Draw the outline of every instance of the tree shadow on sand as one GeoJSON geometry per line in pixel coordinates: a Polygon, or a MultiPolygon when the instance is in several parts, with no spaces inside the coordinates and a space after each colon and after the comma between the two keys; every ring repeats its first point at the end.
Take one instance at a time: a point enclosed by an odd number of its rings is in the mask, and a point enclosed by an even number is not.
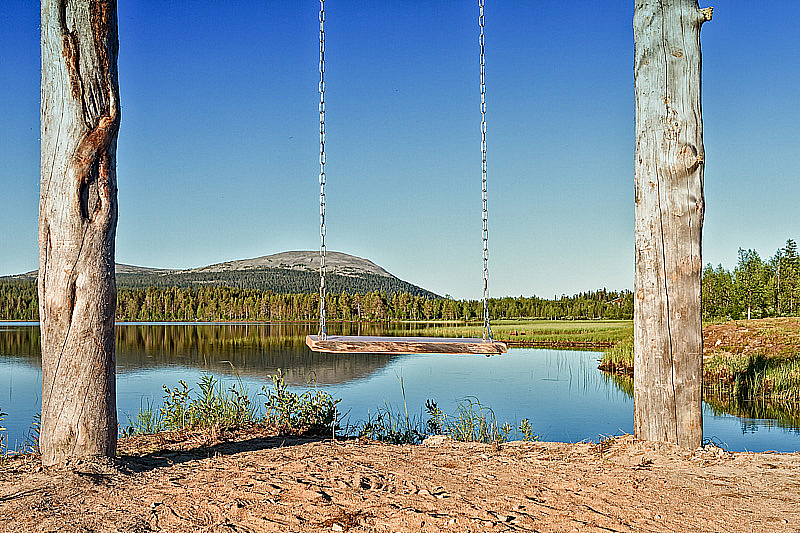
{"type": "Polygon", "coordinates": [[[121,440],[117,462],[122,469],[134,473],[141,473],[189,462],[220,456],[227,456],[270,449],[298,446],[305,444],[330,440],[332,435],[310,434],[288,435],[275,434],[274,430],[267,430],[263,428],[250,428],[243,430],[215,434],[211,432],[165,432],[157,434],[126,438],[121,440]]]}

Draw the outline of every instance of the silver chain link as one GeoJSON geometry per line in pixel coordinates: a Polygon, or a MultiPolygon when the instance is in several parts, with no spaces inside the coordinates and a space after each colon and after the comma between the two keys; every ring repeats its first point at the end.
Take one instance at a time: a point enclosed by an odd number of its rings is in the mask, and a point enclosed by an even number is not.
{"type": "Polygon", "coordinates": [[[319,106],[320,126],[319,130],[320,138],[320,171],[319,175],[320,193],[320,235],[321,239],[320,252],[320,303],[319,336],[322,341],[326,338],[326,285],[325,281],[326,267],[326,244],[325,239],[326,235],[325,214],[326,216],[325,185],[326,181],[325,166],[326,159],[325,152],[325,83],[324,79],[325,63],[324,59],[325,45],[324,23],[325,19],[324,0],[320,0],[319,19],[320,23],[319,38],[320,43],[319,64],[320,79],[319,86],[320,101],[319,106]]]}
{"type": "MultiPolygon", "coordinates": [[[[321,239],[320,254],[320,312],[319,335],[323,340],[326,335],[325,277],[326,269],[325,184],[326,180],[325,169],[325,108],[324,55],[325,47],[324,24],[325,17],[324,10],[324,0],[320,0],[320,10],[319,14],[320,26],[320,59],[319,63],[320,81],[319,87],[320,99],[319,107],[320,121],[320,172],[319,176],[320,190],[320,235],[321,239]]],[[[488,224],[487,191],[486,136],[486,121],[484,31],[484,0],[479,0],[480,53],[481,114],[482,190],[483,258],[483,278],[484,296],[483,300],[484,314],[483,339],[493,340],[493,335],[490,322],[488,304],[488,224]]]]}
{"type": "Polygon", "coordinates": [[[482,164],[482,198],[483,250],[483,309],[484,313],[483,340],[494,340],[490,322],[488,303],[488,221],[487,198],[487,173],[486,150],[486,109],[485,60],[484,47],[485,43],[484,30],[484,0],[479,0],[480,52],[480,78],[481,100],[481,142],[482,164]]]}

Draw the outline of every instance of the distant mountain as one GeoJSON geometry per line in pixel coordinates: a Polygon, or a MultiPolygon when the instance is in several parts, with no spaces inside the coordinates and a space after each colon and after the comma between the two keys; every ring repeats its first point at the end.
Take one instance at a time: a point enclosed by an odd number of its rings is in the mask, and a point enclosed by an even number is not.
{"type": "MultiPolygon", "coordinates": [[[[271,255],[219,263],[192,269],[164,269],[116,264],[117,283],[119,288],[212,286],[231,286],[272,291],[278,293],[309,293],[319,291],[319,268],[320,260],[318,251],[290,251],[271,255]]],[[[406,292],[419,296],[435,298],[439,296],[420,287],[399,279],[369,260],[338,252],[328,251],[326,257],[326,286],[329,293],[378,291],[387,293],[406,292]]],[[[27,273],[0,279],[36,280],[37,270],[27,273]]]]}
{"type": "MultiPolygon", "coordinates": [[[[269,268],[294,270],[308,272],[318,272],[320,264],[319,251],[289,251],[271,255],[248,259],[231,261],[183,271],[180,272],[224,272],[238,270],[259,270],[269,268]]],[[[381,267],[366,259],[338,252],[328,251],[326,255],[326,272],[347,276],[359,276],[367,274],[394,278],[394,276],[381,267]]]]}

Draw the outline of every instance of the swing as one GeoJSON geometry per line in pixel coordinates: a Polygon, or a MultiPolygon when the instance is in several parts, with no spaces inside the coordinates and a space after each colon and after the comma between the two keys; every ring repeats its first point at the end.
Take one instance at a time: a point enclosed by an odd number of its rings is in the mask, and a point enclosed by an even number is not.
{"type": "Polygon", "coordinates": [[[507,352],[506,344],[493,340],[488,307],[488,235],[486,144],[486,127],[484,33],[484,0],[479,0],[481,103],[481,127],[483,226],[483,278],[484,286],[483,309],[484,310],[483,338],[396,337],[358,336],[335,336],[326,334],[325,277],[326,243],[325,210],[325,111],[324,52],[325,48],[324,23],[325,18],[324,0],[320,0],[320,59],[319,63],[320,81],[319,85],[320,101],[319,105],[320,123],[320,234],[321,238],[320,255],[320,311],[319,334],[306,336],[306,343],[312,351],[338,353],[408,354],[429,353],[464,354],[483,354],[488,356],[507,352]]]}

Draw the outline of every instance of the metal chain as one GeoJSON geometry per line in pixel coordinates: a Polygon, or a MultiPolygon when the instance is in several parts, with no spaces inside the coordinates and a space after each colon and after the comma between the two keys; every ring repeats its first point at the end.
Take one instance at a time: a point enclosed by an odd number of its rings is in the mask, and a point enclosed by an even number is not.
{"type": "MultiPolygon", "coordinates": [[[[320,190],[320,235],[321,239],[320,254],[320,313],[319,334],[322,339],[326,337],[325,310],[325,282],[326,264],[325,189],[326,176],[324,168],[325,164],[325,111],[324,52],[325,48],[324,25],[325,16],[324,11],[324,0],[320,0],[320,59],[319,63],[320,81],[319,87],[320,99],[319,109],[320,119],[320,172],[319,176],[320,190]]],[[[485,64],[484,46],[485,42],[484,31],[484,0],[479,0],[480,47],[481,103],[481,128],[482,176],[482,191],[483,255],[484,315],[483,338],[493,340],[493,335],[490,322],[488,306],[488,225],[487,192],[486,137],[485,64]]]]}
{"type": "Polygon", "coordinates": [[[325,191],[326,176],[325,171],[325,164],[326,160],[325,151],[325,83],[324,79],[325,63],[324,59],[325,45],[324,23],[325,19],[324,0],[320,0],[319,20],[320,24],[319,37],[320,41],[319,66],[320,77],[319,88],[320,99],[319,106],[320,126],[319,130],[320,138],[320,171],[319,175],[320,193],[320,235],[321,239],[320,252],[320,287],[319,291],[320,299],[319,336],[322,341],[326,338],[326,286],[325,282],[326,266],[326,244],[325,239],[326,235],[325,216],[326,212],[325,191]]]}
{"type": "Polygon", "coordinates": [[[488,223],[487,196],[487,173],[486,150],[486,109],[485,60],[484,47],[485,43],[484,30],[484,0],[479,0],[480,52],[480,78],[481,100],[481,142],[482,164],[482,198],[483,250],[483,309],[484,313],[483,340],[493,340],[493,336],[490,321],[488,302],[488,223]]]}

